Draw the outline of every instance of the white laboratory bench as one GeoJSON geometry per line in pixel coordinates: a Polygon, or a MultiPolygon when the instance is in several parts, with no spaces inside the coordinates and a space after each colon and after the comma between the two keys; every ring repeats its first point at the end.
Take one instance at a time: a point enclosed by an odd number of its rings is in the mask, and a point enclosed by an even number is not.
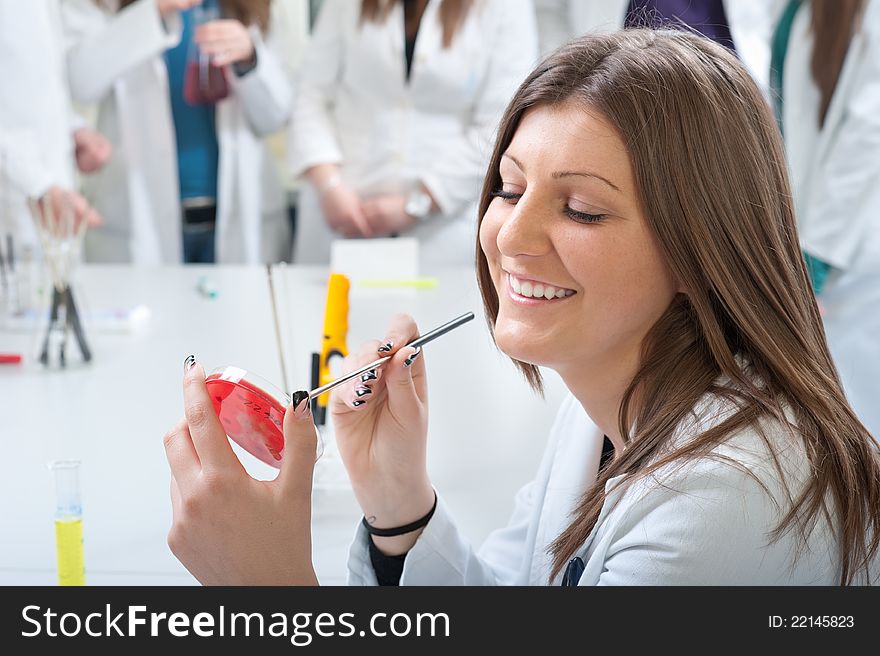
{"type": "MultiPolygon", "coordinates": [[[[0,352],[25,352],[25,364],[0,366],[0,440],[5,466],[0,481],[5,518],[0,550],[0,585],[55,584],[54,491],[48,461],[72,457],[82,461],[81,476],[87,582],[110,585],[171,585],[196,583],[169,551],[165,539],[170,524],[169,473],[162,445],[163,433],[183,414],[180,381],[183,359],[192,352],[209,369],[229,364],[250,370],[283,387],[265,267],[176,267],[141,269],[119,266],[85,266],[78,272],[78,300],[85,313],[145,305],[152,316],[136,330],[118,335],[102,332],[97,322],[88,336],[95,356],[92,364],[47,370],[34,360],[38,335],[0,329],[0,352]],[[199,277],[206,275],[219,294],[208,300],[196,290],[199,277]]],[[[382,337],[389,317],[400,310],[414,315],[423,332],[471,309],[478,318],[425,348],[430,400],[429,469],[435,486],[449,504],[465,535],[478,544],[491,530],[506,523],[516,490],[532,477],[564,388],[552,372],[547,378],[546,401],[533,394],[512,364],[491,346],[472,270],[433,271],[440,284],[434,289],[363,289],[356,285],[351,289],[348,346],[382,337]]],[[[332,425],[323,430],[328,450],[318,464],[314,493],[313,544],[315,567],[322,584],[344,584],[348,545],[360,516],[333,448],[332,425]]],[[[275,277],[290,390],[308,388],[311,352],[320,347],[327,276],[327,269],[280,266],[275,277]]],[[[258,478],[272,477],[274,470],[237,449],[248,470],[258,478]]]]}

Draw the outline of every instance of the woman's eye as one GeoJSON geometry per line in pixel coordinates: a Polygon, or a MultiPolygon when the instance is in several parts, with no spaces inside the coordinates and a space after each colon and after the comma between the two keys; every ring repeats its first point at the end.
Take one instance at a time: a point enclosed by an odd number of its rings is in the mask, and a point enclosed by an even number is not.
{"type": "Polygon", "coordinates": [[[492,196],[500,198],[506,202],[511,204],[515,204],[521,198],[522,194],[520,194],[504,190],[505,189],[498,189],[492,192],[492,196]]]}
{"type": "Polygon", "coordinates": [[[593,214],[575,210],[568,206],[566,206],[564,212],[573,220],[582,223],[597,223],[603,220],[608,215],[604,214],[593,214]]]}
{"type": "MultiPolygon", "coordinates": [[[[594,214],[573,209],[567,204],[564,209],[565,214],[574,221],[591,224],[600,222],[608,215],[604,214],[594,214]]],[[[493,197],[501,198],[505,202],[514,206],[523,194],[510,191],[501,188],[492,192],[493,197]]]]}

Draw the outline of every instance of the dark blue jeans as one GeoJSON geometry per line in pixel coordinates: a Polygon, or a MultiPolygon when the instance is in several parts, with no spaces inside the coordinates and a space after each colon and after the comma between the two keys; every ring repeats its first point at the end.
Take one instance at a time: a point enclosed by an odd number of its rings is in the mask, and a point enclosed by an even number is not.
{"type": "Polygon", "coordinates": [[[185,210],[183,214],[183,248],[184,262],[196,264],[215,262],[215,227],[216,207],[206,207],[202,208],[185,210]]]}

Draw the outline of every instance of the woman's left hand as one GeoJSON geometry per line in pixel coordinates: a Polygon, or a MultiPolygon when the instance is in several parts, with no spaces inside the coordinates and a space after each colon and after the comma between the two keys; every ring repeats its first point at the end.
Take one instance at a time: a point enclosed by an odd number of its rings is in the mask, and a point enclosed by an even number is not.
{"type": "Polygon", "coordinates": [[[75,149],[75,157],[78,170],[86,175],[100,170],[109,160],[113,150],[110,141],[99,132],[90,128],[78,128],[73,134],[75,149]]]}
{"type": "Polygon", "coordinates": [[[285,444],[280,473],[274,481],[257,481],[247,473],[232,449],[215,411],[205,383],[205,373],[201,365],[188,358],[184,366],[184,389],[185,417],[163,439],[172,475],[171,487],[173,522],[168,538],[169,547],[182,564],[204,585],[318,585],[311,558],[311,494],[313,470],[316,456],[317,436],[307,400],[300,403],[298,410],[288,406],[283,425],[285,444]]]}
{"type": "Polygon", "coordinates": [[[379,236],[386,236],[407,231],[417,223],[415,219],[406,213],[406,196],[395,194],[367,197],[361,204],[363,213],[374,235],[379,236]]]}
{"type": "Polygon", "coordinates": [[[214,64],[219,67],[237,63],[256,64],[256,57],[255,48],[248,29],[238,20],[230,19],[223,19],[208,22],[196,29],[195,40],[202,52],[210,56],[214,64]]]}

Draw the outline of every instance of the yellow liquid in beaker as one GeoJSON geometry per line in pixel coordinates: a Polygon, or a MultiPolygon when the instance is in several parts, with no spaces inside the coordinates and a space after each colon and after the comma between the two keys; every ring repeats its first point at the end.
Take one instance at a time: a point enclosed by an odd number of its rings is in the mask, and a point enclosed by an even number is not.
{"type": "Polygon", "coordinates": [[[55,522],[58,577],[59,586],[85,586],[85,569],[82,519],[63,520],[58,518],[55,522]]]}

